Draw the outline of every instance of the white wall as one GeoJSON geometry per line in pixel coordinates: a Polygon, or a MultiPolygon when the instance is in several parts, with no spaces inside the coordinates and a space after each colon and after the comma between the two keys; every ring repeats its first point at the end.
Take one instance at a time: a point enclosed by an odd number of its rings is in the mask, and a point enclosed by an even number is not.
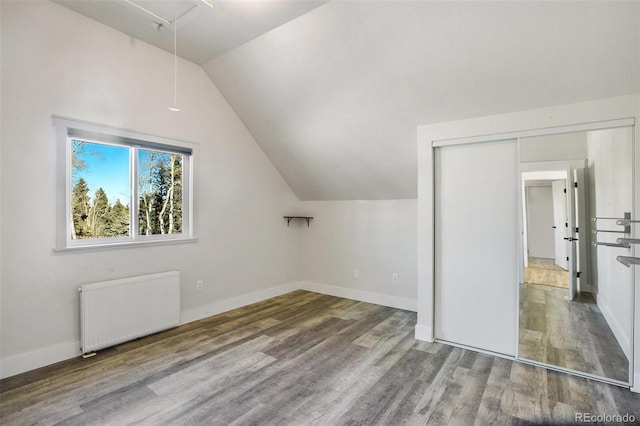
{"type": "Polygon", "coordinates": [[[552,228],[553,224],[553,199],[551,186],[527,186],[526,190],[527,214],[527,230],[528,252],[529,257],[534,257],[555,259],[555,250],[554,233],[552,228]]]}
{"type": "Polygon", "coordinates": [[[310,290],[416,311],[416,286],[417,200],[351,201],[317,201],[301,202],[300,210],[314,218],[309,228],[305,222],[295,224],[301,236],[301,276],[305,281],[300,285],[310,290]],[[354,269],[358,269],[358,277],[354,277],[354,269]],[[393,273],[397,274],[397,281],[393,281],[393,273]]]}
{"type": "Polygon", "coordinates": [[[1,2],[2,94],[2,144],[1,339],[2,375],[5,376],[79,354],[78,284],[173,269],[182,271],[182,318],[186,320],[207,316],[224,306],[251,302],[251,293],[257,298],[286,290],[279,286],[297,280],[300,257],[297,235],[288,229],[283,218],[297,203],[297,198],[200,67],[180,59],[178,75],[178,103],[183,112],[173,113],[166,108],[172,103],[173,57],[165,52],[102,25],[51,2],[1,2]],[[55,180],[56,172],[54,131],[51,114],[65,116],[201,144],[195,166],[195,221],[198,243],[55,254],[55,180]],[[195,293],[195,280],[204,280],[204,292],[195,293]]]}
{"type": "MultiPolygon", "coordinates": [[[[624,213],[633,211],[632,172],[632,132],[630,128],[622,128],[587,132],[588,164],[590,186],[590,210],[595,217],[623,217],[624,213]]],[[[633,316],[632,294],[633,270],[616,261],[616,256],[631,256],[632,249],[599,246],[591,247],[592,287],[596,294],[597,303],[627,356],[631,353],[631,336],[633,316]]],[[[598,233],[597,241],[615,243],[620,234],[598,233]]],[[[623,230],[612,221],[597,221],[597,228],[623,230]]]]}

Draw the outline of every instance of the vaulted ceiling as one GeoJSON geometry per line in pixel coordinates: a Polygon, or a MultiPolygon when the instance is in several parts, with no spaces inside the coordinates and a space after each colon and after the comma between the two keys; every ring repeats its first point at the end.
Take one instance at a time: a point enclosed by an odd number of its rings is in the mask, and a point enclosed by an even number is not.
{"type": "Polygon", "coordinates": [[[416,128],[420,125],[640,92],[640,2],[537,2],[326,1],[211,1],[213,9],[200,0],[71,1],[58,0],[63,5],[172,53],[174,18],[178,16],[178,55],[200,64],[299,197],[304,200],[381,199],[416,198],[417,187],[416,128]],[[159,31],[155,19],[131,3],[153,10],[168,20],[159,31]]]}

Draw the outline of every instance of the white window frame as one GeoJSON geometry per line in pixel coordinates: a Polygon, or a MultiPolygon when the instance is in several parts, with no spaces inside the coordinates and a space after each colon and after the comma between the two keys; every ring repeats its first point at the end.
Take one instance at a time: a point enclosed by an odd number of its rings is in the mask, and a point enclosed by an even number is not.
{"type": "Polygon", "coordinates": [[[197,144],[189,142],[161,137],[53,115],[53,123],[56,128],[57,157],[56,243],[54,251],[79,250],[97,248],[136,246],[150,244],[161,244],[197,241],[194,237],[193,204],[193,167],[197,149],[197,144]],[[72,188],[71,151],[72,140],[80,140],[92,143],[125,147],[129,148],[130,166],[130,235],[121,237],[113,237],[78,239],[71,239],[72,220],[71,207],[72,188]],[[182,207],[182,233],[172,234],[138,235],[138,153],[139,149],[182,154],[183,158],[182,207]]]}

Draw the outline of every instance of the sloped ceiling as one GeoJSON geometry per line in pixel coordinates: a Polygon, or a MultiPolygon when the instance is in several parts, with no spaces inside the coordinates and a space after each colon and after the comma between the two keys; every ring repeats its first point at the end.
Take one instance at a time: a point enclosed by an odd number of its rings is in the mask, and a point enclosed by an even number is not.
{"type": "Polygon", "coordinates": [[[415,198],[417,191],[416,126],[426,124],[639,92],[639,3],[557,2],[474,2],[332,1],[204,65],[204,69],[302,200],[415,198]]]}
{"type": "MultiPolygon", "coordinates": [[[[192,39],[180,42],[194,47],[187,57],[201,65],[301,200],[332,200],[416,198],[417,189],[416,129],[419,125],[640,92],[640,2],[441,2],[419,1],[332,1],[324,4],[290,1],[279,2],[296,10],[280,13],[281,19],[270,23],[226,50],[211,51],[203,47],[217,43],[205,30],[215,21],[216,7],[203,13],[192,39]]],[[[151,35],[146,41],[169,50],[151,35]]],[[[247,32],[249,20],[239,24],[247,32]]],[[[232,9],[237,2],[231,2],[222,2],[232,9]]]]}
{"type": "Polygon", "coordinates": [[[178,55],[190,61],[200,65],[233,49],[327,2],[329,0],[307,0],[301,1],[281,0],[51,0],[57,3],[131,36],[149,43],[169,52],[174,53],[174,29],[179,33],[178,55]]]}

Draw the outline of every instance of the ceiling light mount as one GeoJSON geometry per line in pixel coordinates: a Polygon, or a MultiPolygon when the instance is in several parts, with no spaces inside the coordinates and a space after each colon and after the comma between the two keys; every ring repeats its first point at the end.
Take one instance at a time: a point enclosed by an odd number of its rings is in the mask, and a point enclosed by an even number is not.
{"type": "Polygon", "coordinates": [[[146,2],[144,6],[140,4],[141,0],[121,0],[125,3],[131,6],[133,10],[144,13],[152,17],[156,23],[166,25],[174,25],[179,18],[183,24],[190,22],[197,18],[198,14],[193,12],[201,9],[198,7],[203,4],[213,8],[214,6],[213,0],[203,0],[175,1],[172,2],[177,4],[174,9],[175,16],[174,20],[167,9],[170,2],[159,1],[153,2],[146,2]],[[187,18],[186,21],[182,18],[187,18]]]}
{"type": "Polygon", "coordinates": [[[146,8],[135,3],[134,1],[130,0],[123,0],[127,3],[144,12],[163,22],[167,24],[171,24],[171,22],[167,19],[146,8]]]}

